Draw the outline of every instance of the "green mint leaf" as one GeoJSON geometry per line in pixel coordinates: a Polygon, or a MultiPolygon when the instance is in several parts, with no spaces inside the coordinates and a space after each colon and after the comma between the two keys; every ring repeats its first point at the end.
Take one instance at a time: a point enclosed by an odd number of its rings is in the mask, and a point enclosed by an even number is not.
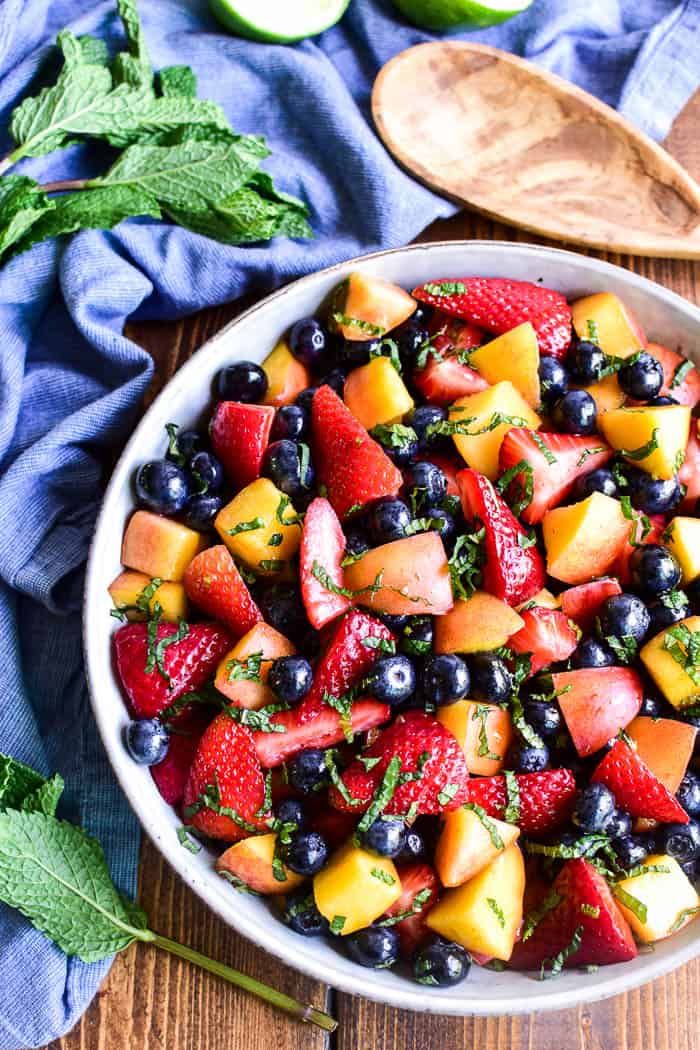
{"type": "Polygon", "coordinates": [[[606,446],[597,446],[593,448],[585,449],[577,461],[576,466],[579,467],[583,466],[587,459],[592,456],[607,451],[606,446]]]}
{"type": "Polygon", "coordinates": [[[542,964],[540,972],[540,979],[542,980],[555,977],[561,972],[567,959],[580,949],[583,932],[583,927],[579,925],[576,929],[572,937],[571,943],[551,959],[545,960],[542,964]],[[546,966],[549,961],[551,967],[548,974],[546,970],[546,966]]]}
{"type": "Polygon", "coordinates": [[[507,495],[509,504],[514,513],[517,517],[529,506],[532,501],[534,490],[534,471],[532,465],[523,459],[504,472],[494,485],[500,495],[507,495]]]}
{"type": "Polygon", "coordinates": [[[59,774],[55,774],[23,799],[20,806],[21,810],[25,812],[38,812],[51,817],[55,815],[57,807],[64,790],[64,780],[59,774]]]}
{"type": "MultiPolygon", "coordinates": [[[[475,417],[458,420],[441,420],[426,427],[426,438],[433,435],[448,436],[460,435],[465,436],[479,436],[492,431],[503,425],[508,424],[514,427],[528,427],[528,422],[524,417],[507,415],[500,412],[494,412],[487,423],[473,430],[469,429],[470,424],[475,421],[475,417]]],[[[456,407],[453,411],[457,411],[456,407]]]]}
{"type": "Polygon", "coordinates": [[[500,760],[502,756],[491,753],[488,740],[487,721],[491,709],[490,705],[482,704],[477,704],[472,715],[472,721],[480,721],[478,756],[493,760],[500,760]]]}
{"type": "Polygon", "coordinates": [[[385,919],[376,921],[376,925],[383,927],[389,927],[397,924],[421,911],[422,907],[431,898],[431,891],[428,887],[416,893],[408,910],[396,914],[385,919]]]}
{"type": "Polygon", "coordinates": [[[622,664],[627,665],[631,664],[636,657],[638,649],[638,644],[635,638],[630,635],[626,635],[621,638],[609,635],[604,638],[606,643],[615,654],[617,658],[622,664]]]}
{"type": "Polygon", "coordinates": [[[374,324],[365,320],[349,316],[339,311],[332,313],[332,320],[337,327],[351,327],[356,328],[370,337],[378,337],[383,335],[385,330],[383,327],[374,324]]]}
{"type": "Polygon", "coordinates": [[[618,451],[621,456],[628,460],[635,461],[640,461],[646,458],[659,447],[658,436],[658,427],[652,431],[652,435],[648,442],[636,449],[619,449],[618,451]]]}
{"type": "Polygon", "coordinates": [[[548,913],[556,908],[561,903],[562,897],[556,891],[550,890],[540,904],[529,912],[524,921],[522,936],[522,940],[527,941],[535,929],[548,913]]]}
{"type": "Polygon", "coordinates": [[[158,80],[161,96],[174,95],[189,98],[197,97],[197,82],[196,77],[191,67],[184,65],[174,65],[161,69],[158,75],[158,80]]]}
{"type": "Polygon", "coordinates": [[[276,704],[271,704],[256,710],[229,705],[224,708],[228,716],[238,723],[246,726],[252,731],[282,733],[287,731],[284,725],[271,720],[272,716],[282,711],[289,710],[289,706],[283,702],[276,704]]]}
{"type": "Polygon", "coordinates": [[[228,535],[233,536],[246,532],[255,531],[266,526],[263,518],[259,517],[256,517],[245,522],[240,522],[229,530],[226,530],[228,535]]]}
{"type": "Polygon", "coordinates": [[[509,823],[514,824],[518,824],[520,819],[521,803],[519,787],[517,776],[514,772],[510,770],[504,771],[507,801],[504,811],[504,820],[509,823]]]}
{"type": "Polygon", "coordinates": [[[469,534],[463,534],[458,537],[448,562],[448,566],[453,593],[457,597],[465,599],[470,598],[481,581],[481,567],[485,561],[485,554],[483,546],[486,534],[485,528],[481,527],[469,534]]]}
{"type": "Polygon", "coordinates": [[[618,884],[613,883],[611,889],[614,896],[626,907],[632,912],[641,923],[645,923],[647,918],[647,906],[641,901],[635,897],[618,884]]]}
{"type": "Polygon", "coordinates": [[[694,685],[700,687],[700,631],[691,632],[685,624],[677,624],[667,630],[664,636],[663,647],[683,669],[694,685]]]}
{"type": "Polygon", "coordinates": [[[690,360],[684,359],[675,369],[671,380],[669,384],[669,389],[674,389],[682,385],[686,378],[695,367],[694,363],[690,360]]]}
{"type": "MultiPolygon", "coordinates": [[[[80,47],[80,55],[76,56],[75,52],[72,52],[72,60],[79,61],[87,64],[108,66],[109,60],[109,52],[106,43],[99,38],[88,35],[82,35],[78,40],[80,47]]],[[[68,64],[69,59],[64,50],[65,59],[68,64]]],[[[59,32],[57,40],[62,36],[59,32]]]]}
{"type": "Polygon", "coordinates": [[[391,874],[383,869],[375,867],[370,870],[370,875],[374,878],[388,885],[394,885],[396,880],[394,878],[391,874]]]}
{"type": "Polygon", "coordinates": [[[382,813],[393,797],[397,787],[402,764],[400,756],[394,755],[388,763],[381,781],[375,790],[369,806],[358,825],[356,834],[365,832],[382,813]]]}
{"type": "Polygon", "coordinates": [[[590,905],[584,902],[580,907],[580,911],[590,917],[594,918],[598,918],[600,914],[600,910],[599,906],[590,905]]]}
{"type": "Polygon", "coordinates": [[[324,762],[332,783],[336,788],[346,803],[351,806],[355,806],[362,805],[362,800],[354,798],[343,781],[336,764],[337,752],[332,749],[325,751],[324,762]]]}
{"type": "Polygon", "coordinates": [[[484,827],[489,834],[491,841],[494,847],[499,850],[504,850],[505,847],[495,824],[480,805],[476,803],[469,802],[462,805],[465,810],[473,811],[477,816],[484,827]]]}
{"type": "Polygon", "coordinates": [[[49,212],[55,207],[55,203],[49,200],[37,184],[29,177],[10,174],[0,179],[0,255],[23,238],[42,216],[49,212]]]}
{"type": "Polygon", "coordinates": [[[138,63],[142,71],[142,77],[144,84],[150,84],[152,80],[152,71],[145,38],[136,5],[135,0],[117,0],[117,9],[123,25],[128,45],[129,53],[138,63]]]}
{"type": "Polygon", "coordinates": [[[459,790],[459,784],[453,783],[447,783],[443,789],[437,794],[437,801],[442,806],[447,806],[455,797],[459,790]]]}
{"type": "Polygon", "coordinates": [[[181,846],[189,852],[195,855],[201,852],[202,846],[192,835],[192,830],[182,826],[177,829],[177,837],[181,846]]]}
{"type": "Polygon", "coordinates": [[[370,360],[379,357],[387,357],[398,374],[402,376],[402,366],[398,346],[395,340],[388,338],[384,338],[378,345],[371,348],[369,354],[370,360]]]}
{"type": "Polygon", "coordinates": [[[697,906],[684,909],[680,912],[670,929],[668,933],[674,933],[682,927],[688,917],[698,914],[700,911],[700,906],[697,906]]]}
{"type": "Polygon", "coordinates": [[[466,287],[464,283],[460,281],[446,281],[438,283],[427,283],[423,286],[423,290],[429,295],[436,297],[447,297],[464,294],[466,291],[466,287]]]}
{"type": "Polygon", "coordinates": [[[560,844],[549,845],[536,842],[526,841],[525,846],[527,852],[531,854],[537,854],[552,858],[568,860],[583,857],[589,859],[601,851],[606,852],[611,848],[608,836],[602,833],[590,833],[581,836],[578,840],[571,844],[560,844]]]}
{"type": "Polygon", "coordinates": [[[0,753],[0,810],[20,808],[25,799],[44,786],[48,781],[31,767],[9,756],[0,753]]]}
{"type": "Polygon", "coordinates": [[[542,453],[547,463],[551,465],[555,464],[557,462],[557,458],[548,447],[541,436],[536,431],[532,431],[531,436],[533,442],[539,449],[542,453]]]}
{"type": "Polygon", "coordinates": [[[229,682],[238,681],[248,681],[261,682],[261,668],[264,655],[262,649],[260,651],[250,654],[243,659],[232,658],[226,663],[227,676],[229,682]]]}
{"type": "Polygon", "coordinates": [[[390,639],[385,639],[373,635],[361,639],[361,645],[366,648],[379,651],[386,654],[395,655],[396,651],[396,642],[390,639]]]}
{"type": "Polygon", "coordinates": [[[405,450],[411,447],[417,440],[417,436],[415,431],[412,427],[399,423],[395,424],[379,424],[372,428],[369,435],[385,447],[398,450],[405,450]]]}
{"type": "Polygon", "coordinates": [[[206,207],[194,209],[170,203],[164,205],[165,210],[174,221],[192,231],[227,244],[234,245],[264,241],[280,236],[303,239],[311,238],[313,234],[307,221],[308,209],[302,202],[292,198],[285,200],[270,199],[260,188],[260,177],[263,173],[257,171],[246,185],[234,193],[215,203],[210,203],[206,207]]]}
{"type": "Polygon", "coordinates": [[[337,915],[333,917],[330,923],[330,931],[334,934],[340,934],[346,922],[346,916],[337,915]]]}
{"type": "Polygon", "coordinates": [[[591,319],[586,320],[587,340],[592,343],[599,344],[599,331],[597,322],[591,319]]]}
{"type": "Polygon", "coordinates": [[[493,898],[487,898],[486,900],[489,907],[496,917],[501,928],[505,930],[506,922],[505,916],[497,901],[493,898]]]}

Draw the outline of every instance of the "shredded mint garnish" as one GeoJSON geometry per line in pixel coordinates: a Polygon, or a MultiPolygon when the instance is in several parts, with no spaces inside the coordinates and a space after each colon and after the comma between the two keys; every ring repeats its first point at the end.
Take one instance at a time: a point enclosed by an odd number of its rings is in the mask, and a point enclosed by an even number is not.
{"type": "Polygon", "coordinates": [[[423,286],[423,290],[429,295],[436,297],[449,297],[455,295],[461,295],[466,293],[466,285],[460,281],[444,281],[446,282],[435,283],[431,282],[427,283],[423,286]]]}
{"type": "Polygon", "coordinates": [[[376,650],[386,654],[393,655],[396,653],[396,642],[392,639],[387,639],[372,635],[361,639],[362,646],[369,649],[376,650]]]}
{"type": "Polygon", "coordinates": [[[613,883],[611,889],[614,896],[626,907],[632,912],[641,923],[645,923],[647,918],[647,907],[644,903],[624,889],[620,884],[613,883]]]}
{"type": "Polygon", "coordinates": [[[594,919],[599,918],[600,914],[600,907],[588,904],[584,902],[580,907],[580,911],[584,914],[594,919]]]}
{"type": "Polygon", "coordinates": [[[587,336],[588,341],[599,345],[599,336],[598,325],[596,321],[592,319],[588,319],[586,322],[587,336]]]}
{"type": "Polygon", "coordinates": [[[654,428],[652,435],[648,442],[636,449],[618,449],[619,454],[626,459],[633,461],[639,461],[643,460],[653,453],[659,447],[658,436],[658,428],[654,428]]]}
{"type": "Polygon", "coordinates": [[[262,896],[259,892],[254,890],[245,883],[240,877],[225,869],[218,869],[218,874],[238,891],[255,897],[262,896]]]}
{"type": "Polygon", "coordinates": [[[431,898],[431,890],[427,887],[415,894],[411,906],[408,910],[401,912],[382,920],[377,921],[376,925],[384,927],[394,926],[406,919],[420,912],[423,906],[431,898]]]}
{"type": "Polygon", "coordinates": [[[385,330],[384,328],[362,319],[349,316],[341,312],[337,311],[332,314],[332,319],[337,327],[354,327],[370,336],[378,337],[383,335],[385,330]]]}
{"type": "Polygon", "coordinates": [[[505,847],[496,826],[483,808],[478,803],[468,802],[462,805],[465,810],[473,811],[477,816],[489,835],[492,843],[496,849],[502,851],[505,847]]]}
{"type": "Polygon", "coordinates": [[[484,543],[486,535],[485,527],[480,527],[470,534],[462,534],[457,538],[451,555],[448,561],[448,565],[453,593],[457,598],[469,599],[474,593],[482,578],[481,566],[485,563],[484,543]]]}
{"type": "Polygon", "coordinates": [[[245,819],[232,808],[222,805],[221,794],[218,782],[216,777],[214,783],[206,786],[194,803],[184,808],[183,813],[184,819],[189,820],[202,810],[207,809],[218,815],[227,817],[243,829],[251,834],[256,834],[260,833],[260,827],[245,819]]]}
{"type": "Polygon", "coordinates": [[[201,844],[192,837],[190,829],[182,826],[177,829],[177,837],[181,846],[189,852],[196,855],[201,851],[201,844]]]}
{"type": "Polygon", "coordinates": [[[332,783],[336,788],[345,802],[349,805],[355,807],[363,805],[362,800],[354,798],[343,781],[337,767],[337,752],[332,749],[328,749],[324,755],[324,762],[332,783]]]}
{"type": "Polygon", "coordinates": [[[289,705],[282,703],[276,703],[257,709],[242,708],[229,704],[224,708],[227,715],[235,721],[254,732],[273,733],[283,733],[287,731],[284,725],[277,722],[272,722],[272,717],[279,712],[289,710],[289,705]]]}
{"type": "Polygon", "coordinates": [[[574,933],[570,944],[550,960],[545,960],[542,964],[540,972],[540,979],[543,980],[557,976],[562,970],[568,958],[577,952],[581,945],[583,930],[583,926],[578,926],[574,933]],[[546,966],[547,962],[551,963],[549,973],[546,972],[546,966]]]}
{"type": "Polygon", "coordinates": [[[248,521],[238,523],[232,528],[226,531],[228,535],[233,536],[243,533],[260,529],[265,527],[265,523],[264,519],[258,516],[248,521]]]}
{"type": "Polygon", "coordinates": [[[694,363],[692,361],[685,359],[675,369],[669,385],[669,389],[674,389],[682,385],[686,378],[695,367],[694,363]]]}
{"type": "Polygon", "coordinates": [[[505,930],[506,922],[504,913],[496,900],[490,897],[485,899],[489,907],[496,917],[501,928],[505,930]]]}
{"type": "Polygon", "coordinates": [[[415,430],[411,427],[400,423],[394,424],[378,424],[370,430],[370,435],[386,448],[404,451],[411,448],[418,440],[415,430]]]}
{"type": "Polygon", "coordinates": [[[520,794],[517,776],[513,771],[507,770],[504,773],[507,799],[504,811],[504,820],[509,823],[514,824],[518,824],[520,819],[521,807],[521,803],[520,794]]]}
{"type": "Polygon", "coordinates": [[[375,867],[370,870],[370,875],[374,878],[388,885],[394,885],[396,880],[394,878],[391,874],[383,869],[375,867]]]}
{"type": "Polygon", "coordinates": [[[536,431],[532,431],[530,436],[533,442],[539,449],[543,455],[547,463],[551,465],[555,464],[557,462],[557,458],[550,450],[541,436],[536,431]]]}
{"type": "Polygon", "coordinates": [[[532,501],[534,490],[534,472],[531,464],[523,459],[503,473],[494,486],[501,496],[508,492],[512,487],[513,491],[509,499],[509,503],[514,514],[519,517],[532,501]]]}
{"type": "Polygon", "coordinates": [[[459,784],[453,783],[448,783],[437,795],[437,801],[442,806],[446,806],[453,801],[459,790],[459,784]]]}
{"type": "Polygon", "coordinates": [[[479,436],[492,431],[503,425],[509,425],[515,427],[528,427],[528,422],[524,417],[507,415],[500,412],[494,412],[487,423],[474,430],[469,430],[469,425],[475,421],[476,417],[470,417],[460,420],[441,420],[429,425],[426,429],[426,438],[433,435],[448,436],[460,435],[465,436],[479,436]]]}
{"type": "Polygon", "coordinates": [[[531,937],[535,929],[548,913],[556,908],[561,902],[562,898],[556,891],[550,890],[540,904],[529,912],[525,919],[522,936],[522,940],[525,941],[531,937]]]}
{"type": "Polygon", "coordinates": [[[397,787],[402,763],[400,756],[394,755],[388,763],[381,781],[375,791],[369,806],[358,825],[356,834],[365,832],[369,828],[385,809],[393,797],[397,787]]]}
{"type": "Polygon", "coordinates": [[[680,665],[686,674],[696,686],[700,687],[700,631],[691,632],[685,624],[676,624],[668,629],[664,635],[663,648],[670,653],[676,663],[680,665]]]}
{"type": "Polygon", "coordinates": [[[685,923],[688,918],[699,913],[700,913],[700,906],[697,906],[689,908],[683,909],[679,914],[668,932],[673,933],[680,929],[685,923]]]}
{"type": "Polygon", "coordinates": [[[275,512],[275,517],[279,524],[287,527],[295,525],[300,525],[303,523],[304,515],[296,514],[285,516],[285,512],[291,505],[291,500],[286,494],[282,494],[275,512]]]}
{"type": "Polygon", "coordinates": [[[378,345],[371,348],[369,354],[370,360],[381,357],[386,357],[400,376],[402,373],[402,366],[398,346],[395,340],[388,338],[384,338],[378,345]]]}
{"type": "Polygon", "coordinates": [[[262,649],[241,659],[233,658],[227,661],[226,666],[227,678],[229,682],[246,680],[260,683],[262,681],[261,674],[261,670],[264,655],[262,649]]]}
{"type": "Polygon", "coordinates": [[[578,460],[576,466],[579,467],[583,466],[587,459],[591,456],[606,452],[607,450],[605,446],[595,446],[597,447],[586,449],[584,450],[578,460]]]}
{"type": "Polygon", "coordinates": [[[333,934],[337,935],[341,933],[347,920],[346,916],[340,915],[335,915],[330,923],[330,930],[333,934]]]}
{"type": "Polygon", "coordinates": [[[472,721],[480,721],[479,738],[478,756],[486,758],[490,760],[499,760],[503,757],[492,753],[489,746],[487,726],[487,719],[492,709],[488,704],[476,704],[472,716],[472,721]]]}

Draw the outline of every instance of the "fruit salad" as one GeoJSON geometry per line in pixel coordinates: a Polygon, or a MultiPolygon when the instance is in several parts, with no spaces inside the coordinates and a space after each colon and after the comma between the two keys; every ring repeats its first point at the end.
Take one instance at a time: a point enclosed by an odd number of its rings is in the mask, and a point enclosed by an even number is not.
{"type": "Polygon", "coordinates": [[[135,762],[147,765],[163,798],[179,812],[183,848],[209,851],[225,892],[267,896],[273,913],[300,937],[326,937],[362,967],[393,968],[428,986],[449,986],[467,978],[471,967],[512,968],[544,977],[631,960],[643,946],[676,934],[700,912],[696,881],[700,865],[700,423],[700,374],[680,350],[650,341],[630,311],[613,293],[596,293],[569,303],[559,292],[526,282],[478,277],[437,278],[409,291],[358,271],[345,278],[318,317],[300,318],[262,361],[227,364],[216,376],[208,433],[167,425],[162,459],[140,465],[135,480],[137,505],[123,535],[122,572],[112,583],[115,664],[130,716],[124,742],[135,762]]]}

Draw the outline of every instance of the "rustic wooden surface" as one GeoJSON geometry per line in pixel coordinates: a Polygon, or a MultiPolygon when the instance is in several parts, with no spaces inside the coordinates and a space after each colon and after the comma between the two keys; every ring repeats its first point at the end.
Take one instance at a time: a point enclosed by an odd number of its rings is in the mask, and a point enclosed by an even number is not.
{"type": "MultiPolygon", "coordinates": [[[[517,1050],[700,1050],[700,1028],[696,1021],[700,989],[700,959],[635,992],[586,1007],[527,1017],[478,1019],[439,1018],[400,1011],[345,996],[297,974],[248,943],[219,921],[174,875],[148,841],[143,844],[139,896],[156,929],[334,1013],[341,1025],[327,1045],[321,1033],[295,1022],[217,980],[146,946],[133,947],[119,957],[95,1002],[72,1034],[50,1045],[52,1050],[329,1050],[517,1050]]],[[[234,307],[209,310],[175,325],[134,325],[130,334],[151,351],[158,365],[154,388],[161,386],[197,347],[235,314],[234,307]]],[[[700,303],[700,264],[609,256],[611,261],[625,265],[700,303]]],[[[697,179],[700,175],[700,91],[678,119],[666,145],[697,179]]],[[[421,239],[472,238],[534,240],[513,230],[467,213],[426,230],[421,239]]]]}

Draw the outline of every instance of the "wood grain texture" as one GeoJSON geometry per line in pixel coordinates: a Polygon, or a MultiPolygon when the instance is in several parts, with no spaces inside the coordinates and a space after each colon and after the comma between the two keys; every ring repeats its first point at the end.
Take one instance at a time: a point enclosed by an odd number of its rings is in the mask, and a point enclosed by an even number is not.
{"type": "Polygon", "coordinates": [[[566,242],[642,255],[700,259],[700,188],[672,157],[609,107],[581,89],[513,55],[486,46],[458,41],[442,41],[418,45],[396,56],[381,71],[375,83],[372,100],[373,119],[384,142],[403,166],[434,189],[495,219],[506,221],[532,232],[566,242]]]}
{"type": "MultiPolygon", "coordinates": [[[[330,1042],[319,1032],[292,1021],[227,985],[155,950],[141,946],[131,948],[118,959],[95,1002],[72,1034],[50,1045],[51,1050],[323,1050],[516,1050],[700,1050],[700,1028],[696,1021],[700,989],[700,959],[640,989],[614,999],[571,1010],[513,1018],[441,1018],[404,1012],[335,993],[285,967],[226,928],[178,879],[147,840],[143,843],[139,895],[156,929],[329,1010],[341,1021],[338,1031],[330,1042]]],[[[206,311],[175,324],[143,324],[130,326],[129,334],[150,351],[157,365],[149,400],[191,353],[243,307],[239,304],[206,311]]],[[[700,264],[607,255],[609,261],[627,266],[700,304],[700,264]]],[[[457,238],[540,240],[467,212],[435,224],[420,237],[422,241],[457,238]]],[[[700,91],[677,120],[667,143],[694,176],[700,179],[700,91]]]]}

